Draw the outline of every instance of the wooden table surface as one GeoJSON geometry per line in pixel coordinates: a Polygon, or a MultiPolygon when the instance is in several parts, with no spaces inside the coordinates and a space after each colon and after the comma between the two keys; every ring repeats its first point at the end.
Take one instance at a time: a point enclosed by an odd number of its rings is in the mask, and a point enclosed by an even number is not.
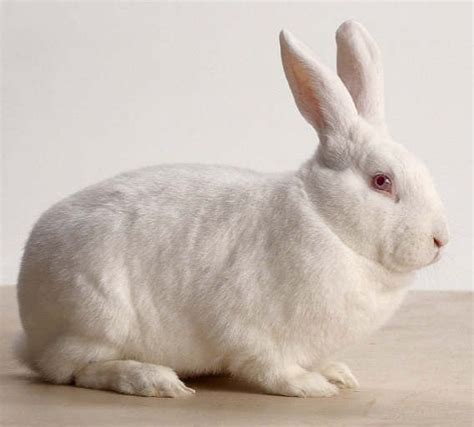
{"type": "Polygon", "coordinates": [[[45,384],[14,360],[11,351],[12,341],[20,329],[14,287],[2,286],[0,290],[0,356],[0,426],[188,426],[387,426],[421,425],[426,426],[472,426],[474,418],[473,409],[473,294],[466,292],[411,292],[402,307],[385,327],[366,341],[340,355],[339,359],[349,365],[361,384],[361,391],[343,391],[339,396],[331,398],[295,398],[265,395],[245,384],[224,377],[207,377],[188,382],[197,392],[195,396],[183,399],[164,399],[127,396],[105,391],[99,391],[45,384]]]}

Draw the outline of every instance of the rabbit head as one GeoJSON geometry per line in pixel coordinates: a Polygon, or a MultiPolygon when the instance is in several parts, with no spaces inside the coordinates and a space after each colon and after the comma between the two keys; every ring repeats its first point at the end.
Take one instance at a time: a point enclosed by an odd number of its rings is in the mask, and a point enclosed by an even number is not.
{"type": "Polygon", "coordinates": [[[401,145],[391,140],[384,119],[383,73],[379,48],[363,26],[353,20],[342,23],[336,34],[337,50],[337,75],[318,61],[301,42],[284,30],[280,35],[281,54],[285,73],[298,108],[307,121],[316,129],[319,137],[319,145],[314,157],[301,168],[300,173],[306,191],[316,210],[326,224],[347,246],[360,255],[375,261],[392,271],[404,273],[413,271],[436,261],[448,239],[448,231],[443,206],[426,167],[401,145]]]}

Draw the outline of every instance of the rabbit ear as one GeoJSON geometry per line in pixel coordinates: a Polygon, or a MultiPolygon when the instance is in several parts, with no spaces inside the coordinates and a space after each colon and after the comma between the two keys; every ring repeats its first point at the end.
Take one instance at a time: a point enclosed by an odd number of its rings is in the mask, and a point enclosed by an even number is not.
{"type": "Polygon", "coordinates": [[[384,100],[383,71],[380,51],[375,41],[361,24],[355,21],[350,20],[342,23],[336,33],[337,51],[337,69],[338,73],[351,95],[360,116],[373,125],[384,128],[384,100]]]}
{"type": "Polygon", "coordinates": [[[317,61],[312,55],[309,49],[288,32],[283,30],[280,34],[281,55],[285,74],[299,110],[305,118],[317,131],[323,143],[325,136],[330,133],[342,133],[347,132],[352,122],[357,116],[357,111],[349,93],[340,79],[335,73],[317,61]]]}

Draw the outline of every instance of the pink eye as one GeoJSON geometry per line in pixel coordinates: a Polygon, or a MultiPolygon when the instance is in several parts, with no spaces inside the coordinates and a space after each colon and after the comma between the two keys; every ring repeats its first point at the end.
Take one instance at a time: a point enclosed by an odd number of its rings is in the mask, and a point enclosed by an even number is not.
{"type": "Polygon", "coordinates": [[[383,174],[378,174],[373,177],[372,182],[373,187],[377,190],[386,192],[391,193],[392,191],[392,180],[387,175],[383,174]]]}

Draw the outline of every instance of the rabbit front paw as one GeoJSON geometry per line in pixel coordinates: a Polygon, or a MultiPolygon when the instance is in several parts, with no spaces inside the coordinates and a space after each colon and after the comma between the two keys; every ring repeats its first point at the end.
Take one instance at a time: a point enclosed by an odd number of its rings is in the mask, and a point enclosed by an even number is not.
{"type": "Polygon", "coordinates": [[[348,367],[344,363],[338,362],[330,362],[324,366],[321,372],[326,378],[330,382],[340,388],[358,389],[359,385],[357,380],[352,373],[348,367]]]}
{"type": "Polygon", "coordinates": [[[306,371],[297,375],[285,378],[277,382],[274,386],[267,388],[271,393],[288,396],[301,397],[330,397],[338,394],[338,389],[335,385],[330,383],[324,376],[316,372],[306,371]]]}

